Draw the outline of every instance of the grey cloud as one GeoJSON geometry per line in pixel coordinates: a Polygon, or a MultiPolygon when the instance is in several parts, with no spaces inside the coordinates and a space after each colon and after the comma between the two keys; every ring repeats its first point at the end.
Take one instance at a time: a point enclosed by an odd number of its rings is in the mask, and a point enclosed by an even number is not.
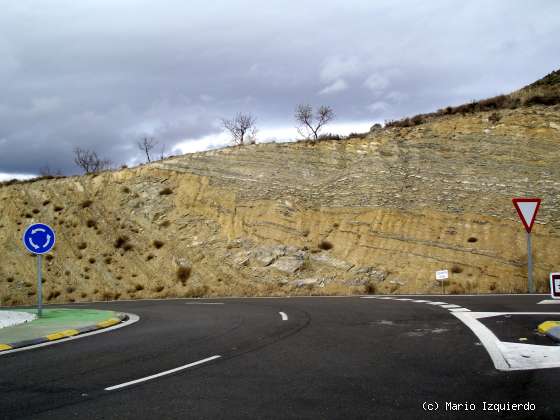
{"type": "Polygon", "coordinates": [[[560,3],[537,0],[528,4],[503,0],[491,2],[401,1],[280,2],[234,1],[211,2],[170,0],[164,3],[145,0],[109,1],[22,0],[5,4],[0,19],[0,140],[0,172],[36,173],[45,163],[69,173],[77,171],[72,162],[72,149],[77,146],[93,148],[120,164],[142,156],[133,144],[141,135],[154,135],[171,150],[179,142],[219,132],[219,120],[240,111],[255,113],[260,126],[293,126],[293,113],[296,103],[329,104],[335,109],[338,121],[370,121],[394,118],[509,91],[532,81],[557,67],[560,45],[558,39],[560,3]]]}

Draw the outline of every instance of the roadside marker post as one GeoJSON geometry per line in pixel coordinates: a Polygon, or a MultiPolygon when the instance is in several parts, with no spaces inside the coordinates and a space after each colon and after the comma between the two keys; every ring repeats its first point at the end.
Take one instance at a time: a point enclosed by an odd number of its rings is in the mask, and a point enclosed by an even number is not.
{"type": "Polygon", "coordinates": [[[550,273],[550,293],[552,298],[555,299],[560,299],[560,273],[550,273]]]}
{"type": "Polygon", "coordinates": [[[449,274],[448,270],[438,270],[440,271],[436,271],[436,280],[441,282],[442,290],[442,296],[444,293],[444,282],[449,278],[449,274]]]}
{"type": "Polygon", "coordinates": [[[540,198],[514,198],[512,201],[527,233],[527,244],[528,266],[528,289],[529,293],[534,293],[534,288],[532,276],[532,256],[531,233],[532,228],[535,221],[536,215],[540,206],[541,200],[540,198]]]}
{"type": "Polygon", "coordinates": [[[50,251],[55,244],[56,238],[54,230],[46,224],[37,223],[27,227],[22,237],[23,243],[27,250],[37,256],[37,298],[38,316],[42,317],[42,255],[50,251]]]}

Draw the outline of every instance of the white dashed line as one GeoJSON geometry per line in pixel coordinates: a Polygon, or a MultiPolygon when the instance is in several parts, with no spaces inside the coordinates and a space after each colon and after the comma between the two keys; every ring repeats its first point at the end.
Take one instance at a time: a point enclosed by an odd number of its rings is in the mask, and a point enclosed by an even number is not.
{"type": "Polygon", "coordinates": [[[553,300],[547,299],[549,300],[543,300],[537,303],[540,304],[560,304],[560,300],[553,300]]]}
{"type": "Polygon", "coordinates": [[[160,377],[180,371],[194,366],[214,360],[221,357],[220,355],[216,355],[208,358],[204,359],[185,365],[169,370],[142,378],[117,385],[105,388],[106,391],[110,391],[115,390],[146,381],[160,377]]]}
{"type": "Polygon", "coordinates": [[[470,312],[470,309],[464,308],[459,305],[454,304],[450,304],[446,302],[435,302],[427,300],[417,300],[408,298],[386,297],[381,297],[371,296],[362,298],[373,298],[390,300],[407,301],[418,303],[425,303],[431,305],[436,305],[446,309],[452,312],[470,312]]]}
{"type": "Polygon", "coordinates": [[[287,314],[283,312],[279,312],[280,316],[281,314],[282,320],[283,321],[287,321],[288,319],[288,318],[287,314]]]}
{"type": "Polygon", "coordinates": [[[219,302],[187,302],[186,305],[222,305],[225,303],[219,302]]]}

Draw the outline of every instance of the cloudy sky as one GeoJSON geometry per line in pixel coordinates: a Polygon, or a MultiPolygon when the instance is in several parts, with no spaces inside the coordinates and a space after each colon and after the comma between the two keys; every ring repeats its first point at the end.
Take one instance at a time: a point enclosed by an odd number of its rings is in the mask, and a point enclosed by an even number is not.
{"type": "Polygon", "coordinates": [[[338,117],[326,130],[334,132],[366,131],[372,123],[508,92],[533,81],[560,67],[560,2],[553,0],[542,1],[500,0],[487,1],[423,0],[266,1],[126,0],[6,0],[0,12],[0,179],[19,174],[37,174],[44,166],[70,174],[79,172],[73,163],[74,147],[93,149],[116,164],[141,162],[142,157],[134,142],[146,135],[155,137],[170,153],[198,151],[227,144],[228,140],[220,127],[220,119],[241,112],[251,112],[258,118],[259,141],[295,139],[294,107],[299,103],[331,105],[338,117]]]}

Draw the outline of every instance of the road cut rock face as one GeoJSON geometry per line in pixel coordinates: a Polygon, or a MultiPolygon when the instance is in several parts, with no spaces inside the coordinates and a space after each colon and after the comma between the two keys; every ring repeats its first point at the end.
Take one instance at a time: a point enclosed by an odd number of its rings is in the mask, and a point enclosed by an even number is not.
{"type": "Polygon", "coordinates": [[[548,272],[557,270],[560,254],[560,107],[535,106],[499,111],[499,120],[487,113],[445,116],[415,127],[374,130],[363,138],[335,141],[250,145],[175,157],[140,167],[92,175],[5,185],[0,188],[0,239],[3,263],[0,267],[0,298],[3,305],[33,303],[36,261],[22,247],[20,236],[27,225],[34,222],[48,223],[57,231],[57,243],[44,265],[46,301],[55,302],[185,296],[204,296],[440,292],[434,271],[448,268],[451,274],[445,290],[452,293],[522,292],[526,290],[526,235],[510,200],[514,197],[539,197],[543,199],[533,234],[534,276],[539,291],[547,291],[548,272]]]}

